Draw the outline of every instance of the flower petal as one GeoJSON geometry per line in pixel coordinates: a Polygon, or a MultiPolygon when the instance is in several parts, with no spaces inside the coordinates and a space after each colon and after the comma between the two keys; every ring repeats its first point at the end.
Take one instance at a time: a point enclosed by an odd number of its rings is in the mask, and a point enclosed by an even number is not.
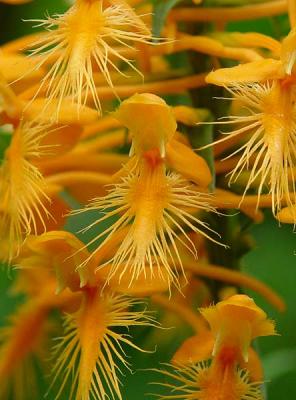
{"type": "Polygon", "coordinates": [[[279,79],[284,77],[284,73],[281,61],[270,59],[264,59],[240,65],[230,68],[224,68],[213,71],[208,74],[205,82],[221,86],[230,86],[235,83],[263,82],[269,79],[279,79]]]}
{"type": "Polygon", "coordinates": [[[178,172],[184,177],[202,187],[207,187],[211,183],[212,179],[211,173],[207,164],[205,160],[200,156],[195,153],[192,149],[185,145],[173,139],[167,144],[166,149],[166,160],[169,166],[178,172]]]}
{"type": "Polygon", "coordinates": [[[173,357],[172,362],[175,364],[190,364],[199,362],[210,358],[213,350],[215,341],[213,335],[210,331],[206,330],[199,334],[191,337],[185,340],[176,352],[173,357]]]}
{"type": "Polygon", "coordinates": [[[283,223],[294,224],[296,223],[296,205],[288,207],[286,207],[281,210],[276,216],[276,217],[279,221],[283,223]]]}
{"type": "MultiPolygon", "coordinates": [[[[59,109],[58,123],[62,125],[70,125],[79,124],[83,125],[95,122],[98,118],[98,111],[86,106],[81,106],[78,113],[77,109],[77,105],[68,101],[67,99],[62,99],[59,109]]],[[[59,100],[53,98],[49,104],[47,98],[37,98],[30,102],[30,105],[26,107],[26,102],[24,105],[24,115],[29,119],[35,119],[42,120],[42,122],[53,122],[54,118],[53,117],[55,114],[58,106],[59,100]]]]}

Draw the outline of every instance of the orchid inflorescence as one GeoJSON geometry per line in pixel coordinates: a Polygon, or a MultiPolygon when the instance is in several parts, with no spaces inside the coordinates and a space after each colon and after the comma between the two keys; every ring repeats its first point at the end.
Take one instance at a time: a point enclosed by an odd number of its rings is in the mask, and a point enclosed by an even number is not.
{"type": "MultiPolygon", "coordinates": [[[[41,398],[33,383],[38,380],[34,360],[39,359],[45,376],[49,376],[47,398],[58,399],[65,393],[68,399],[85,400],[123,399],[124,374],[133,368],[128,350],[158,351],[139,344],[133,332],[140,327],[158,332],[167,314],[172,312],[195,332],[179,346],[170,362],[156,367],[158,399],[209,400],[263,400],[264,376],[259,355],[252,344],[256,337],[276,335],[274,323],[252,299],[241,291],[245,288],[255,291],[279,311],[286,309],[283,300],[272,288],[239,270],[240,256],[246,252],[247,233],[241,228],[238,213],[250,222],[261,222],[264,217],[262,209],[269,208],[280,223],[296,224],[296,7],[293,1],[240,1],[237,7],[223,7],[223,0],[213,7],[203,8],[203,1],[172,2],[171,8],[154,1],[128,0],[76,0],[65,13],[31,21],[38,28],[33,33],[2,45],[0,51],[1,152],[0,169],[0,234],[1,262],[16,272],[11,292],[23,295],[24,301],[10,317],[0,336],[0,398],[20,400],[41,398]],[[228,22],[288,12],[291,31],[281,42],[264,34],[229,32],[225,29],[228,22]],[[224,237],[221,225],[236,228],[237,235],[230,240],[224,237]],[[234,241],[237,250],[235,263],[227,265],[227,254],[231,254],[234,241]],[[181,51],[187,56],[183,66],[173,62],[181,51]],[[69,221],[83,221],[79,228],[69,229],[69,221]],[[162,319],[148,309],[150,304],[162,312],[162,319]],[[208,34],[195,35],[195,28],[208,34]],[[56,315],[62,315],[63,323],[57,321],[56,315]]],[[[7,1],[3,3],[18,4],[28,1],[7,1]]]]}

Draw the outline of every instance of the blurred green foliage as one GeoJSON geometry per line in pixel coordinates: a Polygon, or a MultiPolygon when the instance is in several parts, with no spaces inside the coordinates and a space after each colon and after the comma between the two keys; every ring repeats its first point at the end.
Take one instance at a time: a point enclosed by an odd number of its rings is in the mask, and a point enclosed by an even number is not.
{"type": "MultiPolygon", "coordinates": [[[[296,399],[296,318],[295,295],[296,282],[295,263],[295,235],[291,226],[279,226],[268,212],[266,218],[262,224],[253,226],[250,233],[255,239],[256,246],[242,260],[243,270],[267,283],[282,295],[287,305],[287,311],[282,314],[277,313],[261,298],[254,293],[250,293],[256,300],[276,322],[279,336],[258,339],[259,347],[266,373],[266,383],[268,400],[296,399]]],[[[123,395],[124,400],[139,400],[143,398],[152,399],[151,395],[143,396],[154,391],[154,387],[147,383],[158,379],[156,374],[142,369],[159,367],[161,362],[168,362],[184,338],[190,334],[190,329],[181,325],[171,316],[166,323],[167,328],[178,325],[178,329],[161,329],[152,332],[150,328],[138,329],[133,332],[139,345],[150,352],[143,353],[131,352],[129,360],[134,370],[140,370],[134,374],[130,374],[127,370],[122,380],[124,386],[123,395]]],[[[32,22],[23,22],[23,20],[43,18],[46,13],[51,14],[63,12],[67,6],[67,2],[62,0],[36,0],[30,4],[19,6],[0,5],[0,16],[1,42],[5,42],[16,37],[32,32],[32,22]]],[[[256,31],[272,35],[279,38],[286,34],[288,30],[288,20],[286,16],[269,19],[264,19],[229,24],[229,31],[256,31]]],[[[0,324],[3,325],[10,314],[23,299],[11,296],[9,289],[15,273],[3,266],[0,272],[0,324]]],[[[167,11],[166,6],[172,5],[178,1],[165,2],[160,9],[162,13],[159,17],[160,22],[167,11]]],[[[70,221],[67,225],[67,229],[77,232],[77,222],[70,221]]],[[[233,4],[233,1],[212,1],[208,0],[206,4],[233,4]]],[[[0,156],[7,144],[5,137],[0,144],[0,156]]],[[[50,393],[46,399],[53,400],[54,396],[50,393]]],[[[159,25],[155,27],[157,33],[161,29],[159,25]]],[[[30,396],[23,400],[32,400],[30,396]]],[[[69,399],[66,395],[61,400],[69,399]]],[[[43,388],[42,393],[47,391],[43,388]]]]}
{"type": "Polygon", "coordinates": [[[170,10],[176,5],[182,1],[180,0],[153,0],[153,10],[154,16],[153,21],[153,25],[152,29],[154,37],[158,38],[161,34],[161,32],[167,16],[170,10]]]}

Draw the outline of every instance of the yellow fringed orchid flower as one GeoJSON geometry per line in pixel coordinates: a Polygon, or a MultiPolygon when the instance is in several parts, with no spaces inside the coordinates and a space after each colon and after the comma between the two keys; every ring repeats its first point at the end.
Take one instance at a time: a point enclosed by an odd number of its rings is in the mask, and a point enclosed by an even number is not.
{"type": "MultiPolygon", "coordinates": [[[[198,7],[203,0],[191,0],[191,6],[158,7],[156,2],[144,0],[70,0],[67,12],[34,21],[44,30],[0,45],[0,261],[15,266],[16,281],[12,284],[12,294],[22,295],[22,303],[12,315],[6,327],[0,329],[0,398],[22,400],[26,396],[41,397],[34,391],[35,359],[51,370],[53,375],[45,396],[81,400],[122,400],[121,385],[125,371],[132,369],[127,350],[142,350],[133,339],[134,327],[150,330],[164,323],[177,329],[159,339],[158,331],[148,332],[150,344],[156,339],[158,346],[189,328],[194,332],[177,350],[166,370],[160,371],[168,381],[161,385],[172,391],[159,397],[164,400],[263,400],[261,385],[264,379],[261,361],[251,342],[258,337],[275,334],[274,324],[249,296],[237,294],[241,288],[247,288],[261,295],[279,311],[284,311],[285,305],[281,297],[263,282],[236,269],[241,256],[253,244],[245,232],[246,218],[235,217],[229,222],[217,217],[217,209],[239,209],[255,223],[263,220],[263,212],[257,208],[271,208],[278,221],[296,223],[296,4],[294,0],[240,0],[242,7],[224,7],[224,0],[217,0],[221,7],[198,7]],[[211,124],[211,111],[182,105],[170,107],[158,95],[177,95],[177,102],[194,104],[208,82],[227,88],[234,100],[228,117],[218,122],[234,129],[210,145],[211,132],[194,130],[199,123],[211,124]],[[223,27],[227,22],[257,16],[276,15],[288,9],[292,31],[282,42],[258,33],[227,32],[223,27]],[[70,216],[90,211],[93,223],[84,222],[83,232],[93,229],[95,233],[87,244],[62,228],[71,208],[77,207],[70,216]],[[207,155],[212,172],[204,158],[193,151],[190,142],[194,133],[202,136],[200,142],[214,147],[207,155]],[[214,22],[214,30],[202,36],[193,34],[189,21],[214,22]],[[234,246],[231,253],[213,245],[221,245],[211,224],[234,246]],[[242,189],[243,197],[224,189],[227,175],[242,189]],[[160,308],[159,324],[147,310],[143,296],[160,308]],[[150,29],[163,28],[165,39],[155,45],[150,29]],[[118,98],[125,99],[114,113],[100,116],[101,111],[111,109],[118,98]],[[243,63],[233,68],[220,68],[226,58],[243,63]],[[61,324],[53,324],[58,311],[63,317],[64,332],[56,332],[61,324]],[[46,352],[51,338],[56,337],[51,363],[46,352]],[[230,155],[224,164],[219,161],[224,154],[230,155]],[[209,65],[219,69],[208,74],[209,65]],[[223,300],[209,307],[215,298],[223,300]],[[176,129],[188,132],[188,137],[176,129]]],[[[30,0],[0,0],[0,4],[21,4],[30,0]]]]}
{"type": "MultiPolygon", "coordinates": [[[[56,134],[49,125],[36,124],[28,121],[21,121],[14,129],[10,135],[11,139],[9,146],[5,150],[3,159],[0,166],[0,224],[1,250],[1,260],[10,262],[18,253],[26,237],[32,233],[37,234],[48,229],[57,228],[63,224],[68,207],[58,195],[62,188],[47,181],[38,166],[39,159],[51,157],[51,152],[55,153],[54,146],[48,136],[56,134]]],[[[67,133],[65,129],[61,129],[60,135],[67,133]]]]}
{"type": "Polygon", "coordinates": [[[54,310],[69,311],[79,304],[77,293],[71,293],[68,289],[58,296],[55,295],[56,281],[52,270],[46,268],[46,260],[39,258],[27,248],[22,248],[21,253],[17,261],[18,265],[18,275],[12,286],[12,294],[21,295],[26,299],[24,303],[20,304],[9,318],[7,325],[1,328],[0,353],[0,378],[2,383],[0,389],[0,397],[4,399],[11,398],[18,400],[22,400],[26,395],[40,397],[36,366],[42,367],[46,374],[49,366],[44,357],[50,344],[50,339],[55,329],[55,325],[49,314],[54,310]]]}
{"type": "Polygon", "coordinates": [[[142,350],[133,343],[129,337],[122,333],[118,333],[113,329],[120,327],[128,329],[134,326],[153,325],[153,320],[142,311],[131,311],[130,307],[141,304],[136,300],[125,296],[106,294],[100,296],[100,289],[84,291],[82,303],[78,311],[69,315],[65,319],[65,336],[61,338],[55,348],[55,355],[57,361],[53,371],[56,376],[62,376],[62,384],[57,395],[58,397],[63,390],[66,383],[74,372],[74,379],[71,379],[71,396],[78,400],[87,399],[91,392],[96,400],[104,400],[109,392],[113,398],[121,399],[119,374],[122,373],[119,364],[130,370],[129,364],[125,359],[125,355],[122,348],[123,345],[142,350]]]}
{"type": "Polygon", "coordinates": [[[50,200],[45,191],[45,185],[44,180],[39,170],[31,161],[41,156],[42,152],[46,152],[47,148],[41,145],[41,141],[47,133],[46,129],[41,126],[37,126],[27,122],[19,125],[13,133],[10,146],[6,149],[3,162],[0,168],[0,228],[1,240],[8,240],[10,245],[8,259],[11,260],[15,251],[18,252],[24,237],[29,235],[32,231],[37,232],[37,219],[45,227],[44,219],[48,218],[49,214],[47,210],[50,200]]]}
{"type": "Polygon", "coordinates": [[[6,136],[10,138],[10,142],[4,153],[0,168],[0,229],[2,254],[0,260],[9,261],[17,254],[24,239],[31,233],[37,233],[60,226],[64,220],[64,215],[68,212],[68,208],[63,200],[59,198],[59,194],[69,181],[69,177],[63,181],[55,176],[48,176],[43,165],[70,152],[78,142],[83,131],[82,126],[97,120],[97,112],[87,107],[82,107],[78,119],[76,107],[63,101],[60,112],[59,121],[52,125],[51,116],[42,114],[44,99],[39,98],[32,102],[29,107],[11,88],[6,82],[4,77],[0,75],[0,94],[1,98],[0,123],[10,129],[6,136]]]}
{"type": "Polygon", "coordinates": [[[295,59],[293,48],[295,44],[295,33],[293,29],[288,36],[284,39],[281,48],[281,56],[279,60],[270,59],[244,64],[231,68],[219,69],[210,73],[207,78],[208,82],[223,86],[230,92],[236,102],[245,110],[243,114],[234,113],[226,120],[217,123],[238,126],[225,135],[228,135],[215,143],[221,143],[229,140],[229,148],[235,143],[231,141],[246,137],[242,145],[229,155],[228,159],[240,153],[241,154],[230,174],[229,184],[235,182],[240,176],[244,170],[250,170],[242,200],[249,188],[256,182],[258,196],[257,209],[260,202],[260,198],[266,187],[272,197],[272,210],[275,216],[281,210],[282,206],[286,204],[290,207],[295,204],[296,198],[294,169],[295,165],[296,143],[295,77],[293,70],[295,59]]]}
{"type": "Polygon", "coordinates": [[[208,322],[215,339],[215,344],[213,350],[213,357],[221,357],[222,362],[224,357],[228,359],[232,357],[236,360],[241,360],[248,361],[248,351],[251,341],[260,336],[267,336],[275,334],[274,325],[272,321],[267,319],[266,313],[259,307],[255,304],[254,300],[245,295],[234,295],[227,299],[220,302],[216,305],[208,308],[201,309],[200,312],[208,322]]]}
{"type": "MultiPolygon", "coordinates": [[[[105,215],[97,220],[84,230],[89,229],[117,214],[118,219],[102,233],[96,236],[90,243],[94,243],[104,235],[109,235],[98,248],[94,251],[93,256],[118,231],[127,227],[127,233],[112,260],[109,279],[120,270],[119,276],[123,277],[126,272],[130,279],[130,284],[141,275],[147,264],[150,269],[151,276],[164,266],[170,278],[170,282],[177,284],[178,269],[176,265],[182,265],[176,245],[176,241],[181,240],[175,232],[175,228],[183,233],[185,238],[183,244],[195,250],[189,237],[184,230],[185,226],[191,230],[202,234],[209,238],[210,228],[190,211],[215,211],[208,203],[209,198],[205,186],[210,183],[211,175],[204,160],[183,144],[178,143],[177,147],[181,153],[174,152],[174,137],[176,129],[176,122],[172,111],[163,100],[152,94],[135,95],[123,102],[116,114],[118,119],[129,128],[132,140],[131,159],[116,176],[117,181],[111,188],[106,197],[95,199],[85,210],[105,211],[105,215]],[[178,172],[167,172],[165,156],[170,153],[170,166],[185,174],[185,180],[178,172]],[[188,178],[200,184],[203,188],[202,193],[186,179],[186,172],[188,172],[188,178]],[[181,154],[187,156],[182,162],[181,154]],[[171,150],[166,146],[171,143],[171,150]],[[187,162],[187,167],[181,168],[187,162]]],[[[81,213],[82,209],[74,212],[74,214],[81,213]]]]}
{"type": "Polygon", "coordinates": [[[47,29],[47,33],[41,36],[33,45],[32,55],[41,55],[40,67],[52,63],[42,80],[39,90],[44,88],[48,94],[49,102],[57,98],[57,116],[59,112],[61,101],[66,97],[70,97],[77,105],[78,110],[86,101],[89,94],[91,96],[97,108],[101,109],[99,90],[96,86],[93,75],[95,67],[102,73],[108,85],[113,88],[110,70],[114,70],[124,75],[117,65],[118,61],[126,64],[133,70],[138,71],[132,62],[121,52],[117,50],[118,45],[128,48],[134,43],[149,43],[151,38],[149,31],[144,24],[141,19],[125,1],[110,1],[108,6],[103,0],[77,0],[73,6],[64,14],[43,20],[35,21],[47,29]]]}
{"type": "MultiPolygon", "coordinates": [[[[114,235],[110,241],[100,248],[100,249],[92,259],[88,250],[83,248],[83,243],[72,234],[64,231],[53,231],[45,233],[39,236],[31,236],[27,239],[26,244],[17,260],[18,264],[32,268],[32,261],[35,266],[42,265],[48,271],[54,270],[56,275],[56,293],[61,293],[65,288],[69,288],[73,292],[77,292],[86,287],[99,287],[106,286],[115,293],[133,295],[142,297],[153,294],[167,291],[168,287],[167,283],[159,279],[159,277],[156,273],[155,279],[147,279],[145,270],[136,282],[135,280],[133,287],[128,287],[128,280],[119,281],[117,276],[107,282],[108,272],[107,266],[98,270],[97,266],[103,263],[106,258],[111,258],[124,237],[126,232],[122,231],[114,235]],[[86,266],[80,268],[84,262],[86,266]]],[[[165,270],[160,273],[164,274],[165,270]]]]}
{"type": "MultiPolygon", "coordinates": [[[[58,157],[52,157],[38,161],[38,166],[48,182],[62,185],[72,196],[82,204],[88,203],[93,198],[105,195],[109,184],[114,180],[113,174],[117,173],[128,160],[128,155],[115,153],[117,148],[131,142],[131,135],[126,136],[126,130],[117,119],[108,115],[86,125],[78,143],[70,149],[71,137],[74,141],[77,134],[77,127],[72,126],[67,129],[63,128],[63,133],[59,134],[60,130],[56,130],[57,138],[51,142],[60,142],[58,157]]],[[[184,177],[200,186],[208,186],[211,177],[205,162],[193,152],[186,137],[176,132],[173,139],[166,146],[166,162],[168,167],[177,170],[184,177]]],[[[192,126],[204,119],[206,110],[199,110],[186,107],[174,107],[173,111],[177,120],[185,124],[192,126]]]]}
{"type": "Polygon", "coordinates": [[[275,335],[273,322],[267,319],[265,312],[255,304],[253,300],[245,295],[234,295],[214,306],[200,309],[201,313],[209,325],[210,330],[203,330],[197,335],[186,340],[173,358],[173,372],[162,370],[161,373],[179,383],[179,387],[175,382],[160,385],[171,388],[172,394],[158,397],[165,399],[230,400],[264,399],[259,388],[262,378],[262,371],[258,357],[250,347],[251,341],[259,336],[275,335]],[[206,360],[212,358],[211,364],[206,360]]]}
{"type": "MultiPolygon", "coordinates": [[[[58,389],[57,398],[64,390],[66,384],[73,374],[74,378],[71,382],[71,395],[78,400],[87,399],[92,392],[94,399],[104,400],[109,393],[114,398],[121,399],[119,374],[121,370],[119,364],[130,369],[130,365],[125,359],[125,354],[121,346],[125,345],[140,350],[126,334],[117,332],[114,328],[120,327],[129,329],[133,326],[155,326],[155,320],[145,311],[132,311],[130,308],[143,303],[138,300],[119,293],[125,289],[114,285],[118,293],[112,292],[112,286],[102,294],[102,287],[106,284],[101,275],[97,276],[95,272],[95,263],[92,258],[83,269],[79,267],[82,261],[88,258],[88,250],[76,251],[81,248],[82,244],[77,238],[68,232],[58,231],[52,231],[37,237],[29,237],[23,256],[19,258],[18,263],[26,268],[33,267],[37,273],[41,265],[46,269],[54,269],[57,277],[57,284],[56,299],[63,294],[65,289],[69,289],[75,293],[80,293],[80,303],[77,309],[68,313],[65,319],[65,333],[53,350],[56,362],[53,369],[54,377],[52,386],[57,385],[57,377],[61,377],[62,383],[58,389]]],[[[101,249],[101,253],[109,252],[111,248],[101,249]]],[[[139,282],[138,291],[140,287],[145,292],[142,282],[139,282]]]]}

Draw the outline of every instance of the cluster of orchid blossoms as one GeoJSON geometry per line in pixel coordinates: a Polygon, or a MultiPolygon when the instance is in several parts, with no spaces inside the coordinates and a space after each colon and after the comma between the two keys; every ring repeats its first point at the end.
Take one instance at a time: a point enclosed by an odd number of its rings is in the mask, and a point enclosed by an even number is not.
{"type": "MultiPolygon", "coordinates": [[[[200,0],[170,9],[159,38],[151,34],[153,15],[152,2],[137,0],[76,0],[66,13],[33,22],[40,28],[31,34],[2,45],[0,56],[1,143],[3,148],[0,164],[0,261],[17,270],[11,293],[22,295],[24,300],[1,331],[0,362],[0,398],[9,399],[41,398],[33,392],[36,357],[52,374],[47,397],[58,398],[65,392],[69,399],[123,399],[124,369],[130,369],[129,348],[144,351],[132,337],[134,325],[157,330],[162,326],[145,304],[152,303],[164,313],[174,313],[196,333],[184,342],[167,365],[159,368],[160,399],[237,400],[263,399],[262,388],[264,378],[259,356],[251,345],[254,338],[276,334],[274,324],[249,296],[239,293],[242,287],[259,293],[278,310],[286,308],[280,297],[265,284],[239,271],[239,258],[249,243],[240,221],[262,222],[264,215],[261,209],[270,208],[275,218],[284,223],[296,224],[295,186],[296,162],[296,27],[296,6],[294,0],[252,1],[235,8],[203,8],[200,0]],[[281,42],[259,33],[229,33],[223,30],[228,21],[279,14],[289,12],[292,30],[281,42]],[[210,111],[187,101],[205,95],[207,89],[212,103],[222,104],[225,113],[212,123],[210,111]],[[81,227],[92,238],[83,242],[83,237],[65,230],[67,218],[85,220],[90,213],[94,218],[81,227]],[[175,66],[170,60],[180,52],[200,61],[202,69],[175,66]],[[216,29],[203,36],[192,34],[192,26],[210,21],[216,29]],[[53,317],[58,311],[64,318],[63,332],[53,317]],[[173,97],[179,99],[174,107],[168,104],[173,97]],[[214,138],[208,133],[210,127],[216,132],[214,138]],[[214,101],[211,92],[221,93],[214,101]],[[58,337],[51,351],[52,337],[58,337]]],[[[12,4],[27,2],[5,0],[12,4]]]]}

